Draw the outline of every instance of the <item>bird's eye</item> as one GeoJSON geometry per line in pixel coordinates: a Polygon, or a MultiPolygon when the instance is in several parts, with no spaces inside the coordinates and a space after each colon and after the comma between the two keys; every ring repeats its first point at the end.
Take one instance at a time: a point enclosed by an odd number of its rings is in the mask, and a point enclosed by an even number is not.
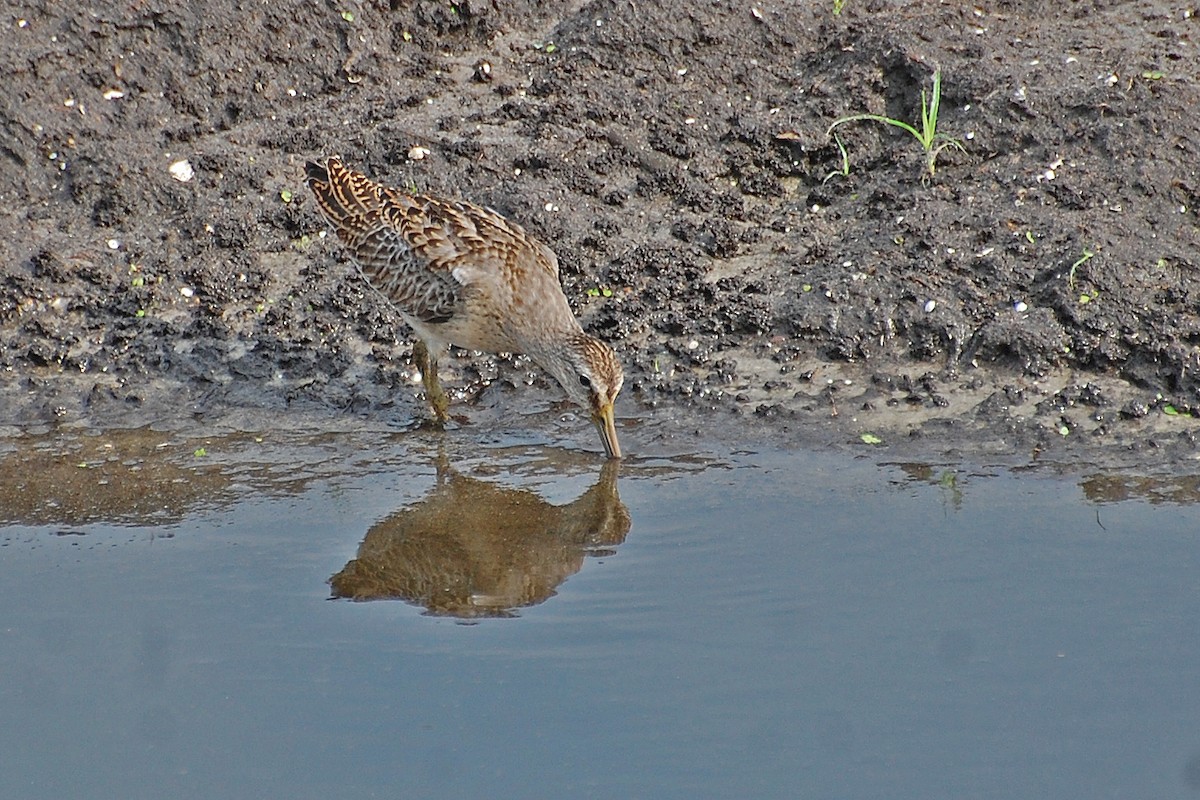
{"type": "Polygon", "coordinates": [[[592,389],[592,383],[589,377],[585,375],[579,375],[579,381],[582,386],[588,389],[592,389]]]}

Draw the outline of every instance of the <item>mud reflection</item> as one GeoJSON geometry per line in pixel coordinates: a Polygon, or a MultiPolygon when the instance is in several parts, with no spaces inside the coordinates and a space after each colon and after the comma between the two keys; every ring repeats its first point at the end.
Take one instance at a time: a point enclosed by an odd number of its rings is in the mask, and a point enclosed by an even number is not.
{"type": "Polygon", "coordinates": [[[1200,502],[1200,476],[1184,474],[1149,476],[1126,476],[1114,474],[1102,474],[1088,477],[1081,482],[1083,493],[1088,500],[1097,503],[1118,503],[1130,500],[1142,500],[1153,505],[1166,504],[1191,505],[1200,502]]]}
{"type": "Polygon", "coordinates": [[[196,508],[220,506],[233,500],[229,477],[217,466],[196,455],[196,445],[176,435],[145,429],[106,432],[102,435],[52,435],[7,444],[9,452],[0,452],[0,524],[84,526],[95,523],[134,525],[162,525],[178,522],[196,508]]]}
{"type": "Polygon", "coordinates": [[[557,587],[582,567],[585,556],[608,554],[625,539],[631,524],[629,512],[617,495],[618,462],[604,465],[597,483],[573,502],[556,507],[531,490],[510,488],[460,474],[444,463],[439,464],[437,483],[427,497],[377,523],[367,532],[355,558],[329,580],[334,597],[357,600],[400,599],[425,608],[429,614],[467,618],[513,616],[516,608],[539,604],[554,595],[557,587]]]}
{"type": "MultiPolygon", "coordinates": [[[[1174,474],[1123,474],[1115,468],[1107,472],[1089,475],[1078,479],[1082,497],[1093,504],[1108,504],[1132,501],[1142,501],[1154,505],[1191,505],[1200,503],[1200,475],[1180,473],[1174,474]]],[[[995,470],[966,470],[952,466],[902,462],[882,462],[882,466],[894,467],[902,473],[902,477],[892,482],[898,485],[924,484],[938,488],[946,504],[956,511],[961,510],[972,479],[1000,474],[995,470]]],[[[1026,470],[1009,467],[1014,475],[1026,470]]]]}
{"type": "Polygon", "coordinates": [[[964,495],[965,477],[955,469],[919,463],[903,462],[885,462],[886,466],[896,467],[904,473],[905,479],[899,483],[906,484],[918,483],[937,487],[942,497],[944,504],[956,511],[962,510],[964,495]]]}

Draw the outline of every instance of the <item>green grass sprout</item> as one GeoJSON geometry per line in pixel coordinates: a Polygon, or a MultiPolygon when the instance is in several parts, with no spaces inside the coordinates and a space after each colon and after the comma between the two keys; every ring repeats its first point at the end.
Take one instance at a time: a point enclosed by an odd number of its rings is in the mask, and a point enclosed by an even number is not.
{"type": "Polygon", "coordinates": [[[936,160],[941,151],[952,146],[965,154],[965,147],[959,139],[937,130],[940,109],[941,89],[941,80],[940,69],[933,73],[931,93],[921,90],[921,115],[920,128],[904,121],[877,114],[864,113],[851,115],[837,119],[828,128],[827,135],[832,135],[835,128],[846,123],[861,121],[875,121],[899,128],[912,134],[918,141],[926,154],[927,178],[932,178],[936,171],[936,160]]]}
{"type": "Polygon", "coordinates": [[[1068,278],[1068,282],[1069,288],[1074,289],[1075,285],[1075,277],[1077,269],[1096,255],[1096,253],[1085,248],[1081,257],[1071,265],[1068,278]]]}
{"type": "Polygon", "coordinates": [[[839,136],[835,133],[833,136],[841,158],[841,167],[830,172],[823,180],[823,184],[828,182],[831,179],[837,176],[845,177],[849,175],[850,169],[850,164],[847,150],[839,136]]]}

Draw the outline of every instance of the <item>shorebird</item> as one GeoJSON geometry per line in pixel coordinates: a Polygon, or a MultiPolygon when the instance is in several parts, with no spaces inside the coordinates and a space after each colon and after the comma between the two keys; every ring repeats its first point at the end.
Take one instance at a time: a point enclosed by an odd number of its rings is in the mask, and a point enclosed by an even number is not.
{"type": "Polygon", "coordinates": [[[550,248],[495,211],[468,202],[407,193],[382,186],[330,156],[321,163],[306,163],[307,182],[321,211],[347,246],[367,283],[392,306],[416,333],[413,351],[435,419],[440,424],[448,420],[449,400],[437,377],[437,359],[450,343],[473,351],[526,353],[561,385],[570,400],[587,410],[600,436],[607,458],[621,458],[614,417],[614,403],[623,383],[623,370],[611,346],[584,332],[569,307],[559,281],[558,259],[550,248]]]}

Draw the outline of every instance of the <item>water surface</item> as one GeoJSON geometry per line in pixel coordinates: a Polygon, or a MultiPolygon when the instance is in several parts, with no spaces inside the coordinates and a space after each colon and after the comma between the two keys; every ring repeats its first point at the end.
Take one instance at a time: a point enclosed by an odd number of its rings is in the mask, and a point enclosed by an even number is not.
{"type": "Polygon", "coordinates": [[[284,434],[142,432],[46,434],[11,439],[0,453],[0,606],[5,609],[0,635],[0,796],[18,798],[404,797],[659,798],[740,797],[1183,797],[1200,795],[1200,580],[1193,478],[1013,472],[970,464],[888,464],[881,449],[867,457],[800,451],[687,452],[631,459],[614,475],[579,450],[452,437],[307,430],[284,434]],[[337,585],[348,570],[367,582],[337,585]]]}

